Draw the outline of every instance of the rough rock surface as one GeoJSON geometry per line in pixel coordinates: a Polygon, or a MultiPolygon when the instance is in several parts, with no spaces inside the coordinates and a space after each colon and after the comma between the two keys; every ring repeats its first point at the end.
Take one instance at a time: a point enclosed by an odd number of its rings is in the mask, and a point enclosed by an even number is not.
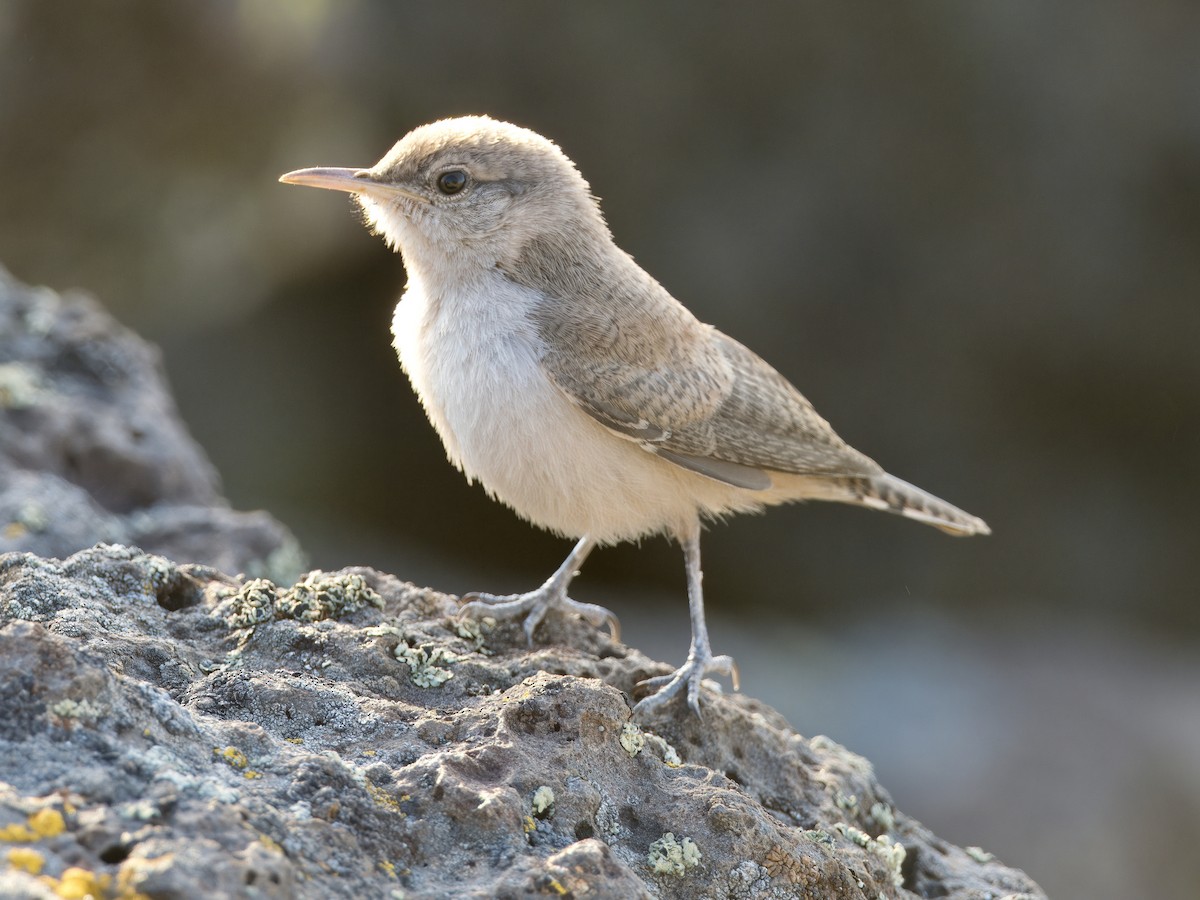
{"type": "Polygon", "coordinates": [[[93,299],[79,293],[63,294],[21,285],[0,267],[0,552],[21,550],[59,558],[102,541],[132,544],[175,558],[217,566],[226,571],[294,578],[304,563],[299,547],[287,529],[266,513],[233,512],[221,495],[218,475],[181,422],[163,377],[157,350],[115,322],[93,299]]]}
{"type": "MultiPolygon", "coordinates": [[[[242,584],[206,568],[176,564],[125,547],[103,545],[60,561],[9,553],[0,563],[0,832],[10,847],[34,851],[45,872],[59,877],[68,866],[107,877],[111,896],[193,897],[201,884],[207,896],[382,896],[771,897],[828,898],[1042,896],[1030,879],[980,853],[947,845],[895,809],[866,761],[824,738],[800,738],[773,711],[745,696],[710,695],[703,722],[684,713],[632,726],[628,699],[638,679],[667,669],[576,621],[543,625],[541,647],[525,648],[518,629],[455,620],[456,600],[365,568],[313,575],[289,591],[259,579],[242,584]],[[39,839],[34,824],[49,810],[62,815],[62,830],[39,839]]],[[[34,878],[10,872],[0,894],[34,878]]]]}
{"type": "Polygon", "coordinates": [[[211,468],[177,420],[152,352],[88,301],[28,290],[0,278],[0,526],[6,542],[38,551],[0,555],[0,897],[583,897],[1043,898],[1033,881],[978,849],[949,846],[895,808],[866,761],[825,738],[803,739],[772,710],[745,696],[708,694],[702,722],[680,709],[651,721],[631,722],[629,699],[639,679],[668,669],[576,620],[550,619],[528,649],[519,628],[456,619],[457,600],[366,568],[309,574],[292,584],[220,571],[273,572],[295,545],[273,519],[232,512],[220,497],[211,468]],[[189,562],[110,543],[70,553],[98,538],[134,540],[189,562]]]}

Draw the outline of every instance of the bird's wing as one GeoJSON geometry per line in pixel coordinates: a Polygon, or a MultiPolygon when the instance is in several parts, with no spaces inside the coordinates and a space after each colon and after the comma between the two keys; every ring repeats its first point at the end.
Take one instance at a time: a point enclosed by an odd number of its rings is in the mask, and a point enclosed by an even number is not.
{"type": "Polygon", "coordinates": [[[712,413],[681,434],[681,442],[691,442],[705,455],[742,464],[801,475],[840,476],[882,473],[878,464],[845,443],[805,397],[782,375],[742,344],[714,329],[711,337],[714,347],[733,373],[730,387],[712,413]]]}
{"type": "MultiPolygon", "coordinates": [[[[547,298],[534,317],[545,351],[542,361],[551,380],[568,398],[605,427],[673,463],[729,484],[752,490],[767,490],[773,484],[768,471],[827,476],[876,474],[882,471],[872,460],[845,444],[798,390],[748,348],[698,320],[623,253],[620,263],[598,273],[577,266],[568,272],[558,270],[530,279],[531,267],[521,267],[518,278],[547,298]]],[[[554,254],[538,254],[541,260],[556,258],[554,254]]]]}

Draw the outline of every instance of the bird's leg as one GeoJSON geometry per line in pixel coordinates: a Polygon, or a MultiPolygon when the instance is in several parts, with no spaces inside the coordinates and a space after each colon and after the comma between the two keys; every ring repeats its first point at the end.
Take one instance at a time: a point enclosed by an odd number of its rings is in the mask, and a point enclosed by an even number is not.
{"type": "Polygon", "coordinates": [[[680,535],[680,542],[684,550],[692,631],[691,645],[688,657],[684,665],[670,675],[653,677],[640,682],[641,686],[658,689],[635,705],[633,715],[651,713],[663,707],[685,688],[688,705],[697,716],[701,715],[699,697],[702,682],[706,674],[713,673],[727,676],[732,679],[734,690],[739,688],[738,669],[730,656],[712,656],[703,609],[702,576],[700,565],[699,526],[697,522],[686,534],[680,535]]]}
{"type": "Polygon", "coordinates": [[[475,592],[464,595],[459,614],[467,616],[489,616],[500,619],[523,618],[523,627],[530,645],[536,628],[548,612],[555,609],[577,614],[597,627],[607,625],[614,640],[619,640],[619,622],[611,611],[597,605],[578,602],[568,597],[567,592],[570,583],[597,542],[585,535],[573,549],[562,564],[541,587],[527,593],[510,595],[497,595],[475,592]]]}

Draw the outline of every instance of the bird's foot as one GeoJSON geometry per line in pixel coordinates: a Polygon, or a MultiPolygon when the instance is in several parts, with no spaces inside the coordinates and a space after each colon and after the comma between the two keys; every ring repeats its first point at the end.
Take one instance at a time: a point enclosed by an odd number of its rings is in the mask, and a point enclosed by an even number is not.
{"type": "Polygon", "coordinates": [[[523,618],[523,626],[529,645],[533,645],[534,631],[547,614],[552,611],[578,615],[598,628],[607,625],[614,641],[619,640],[620,630],[618,619],[609,609],[593,604],[578,602],[567,596],[565,588],[550,582],[537,589],[523,594],[501,595],[473,592],[463,596],[464,603],[459,610],[459,615],[471,617],[489,616],[498,619],[514,619],[523,618]]]}
{"type": "Polygon", "coordinates": [[[639,683],[639,687],[656,689],[653,693],[639,701],[633,708],[633,716],[652,714],[663,708],[686,688],[687,704],[697,716],[701,717],[699,698],[701,685],[708,673],[730,677],[735,691],[739,689],[739,673],[734,661],[729,655],[713,656],[709,653],[697,654],[693,651],[683,666],[671,674],[649,678],[639,683]]]}

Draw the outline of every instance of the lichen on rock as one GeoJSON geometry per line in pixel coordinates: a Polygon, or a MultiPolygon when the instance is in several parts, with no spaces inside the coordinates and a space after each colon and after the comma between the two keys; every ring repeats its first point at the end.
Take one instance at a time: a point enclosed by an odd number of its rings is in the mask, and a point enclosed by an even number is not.
{"type": "Polygon", "coordinates": [[[703,856],[694,841],[686,836],[678,840],[673,833],[668,832],[651,844],[647,856],[648,863],[652,872],[660,875],[665,874],[680,877],[685,875],[688,869],[698,866],[703,856]]]}
{"type": "MultiPolygon", "coordinates": [[[[942,843],[896,809],[865,761],[826,739],[805,741],[768,708],[740,695],[714,697],[702,722],[687,713],[634,724],[629,703],[635,684],[655,664],[578,622],[558,621],[563,646],[535,649],[491,640],[486,653],[454,628],[455,600],[364,568],[316,575],[308,583],[353,585],[358,599],[328,619],[266,618],[268,586],[108,545],[57,562],[16,554],[0,559],[0,783],[0,829],[40,856],[42,876],[64,879],[71,866],[148,896],[184,896],[202,882],[209,897],[240,896],[248,879],[275,897],[380,896],[401,889],[407,897],[502,896],[562,890],[599,897],[852,897],[1041,895],[1023,874],[942,843]],[[61,815],[62,832],[51,842],[37,837],[26,822],[49,804],[61,815]],[[258,620],[252,629],[236,627],[237,615],[258,620]],[[37,622],[12,613],[36,607],[37,622]],[[593,677],[602,655],[607,675],[593,677]]],[[[17,853],[5,878],[33,878],[34,855],[17,853]]]]}

